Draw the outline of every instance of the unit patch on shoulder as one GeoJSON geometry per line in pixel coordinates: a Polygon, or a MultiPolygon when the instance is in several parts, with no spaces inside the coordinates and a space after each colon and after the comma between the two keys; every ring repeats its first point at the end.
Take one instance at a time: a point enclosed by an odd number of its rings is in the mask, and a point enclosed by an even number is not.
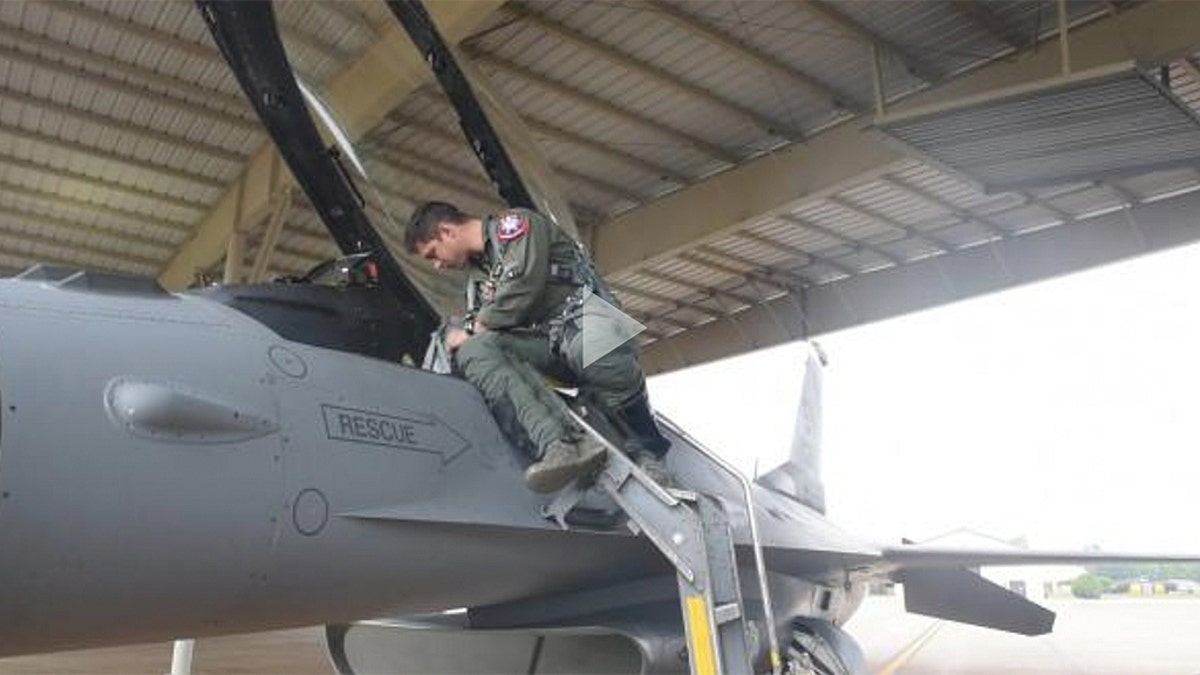
{"type": "Polygon", "coordinates": [[[520,213],[516,212],[507,212],[500,217],[497,227],[497,238],[502,242],[508,242],[516,239],[526,234],[529,228],[529,222],[527,217],[520,213]]]}

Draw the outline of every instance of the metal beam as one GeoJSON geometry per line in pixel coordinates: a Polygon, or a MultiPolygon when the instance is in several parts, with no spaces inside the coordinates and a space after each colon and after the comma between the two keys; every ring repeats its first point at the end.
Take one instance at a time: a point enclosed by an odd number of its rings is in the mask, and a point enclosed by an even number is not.
{"type": "MultiPolygon", "coordinates": [[[[324,41],[310,31],[307,26],[302,25],[290,19],[281,7],[277,6],[275,13],[280,34],[284,39],[285,43],[291,43],[308,49],[317,53],[321,58],[330,60],[339,65],[349,59],[351,55],[337,47],[324,41]]],[[[192,6],[192,0],[175,0],[178,4],[192,6]]],[[[322,3],[311,3],[315,6],[322,6],[322,3]]]]}
{"type": "MultiPolygon", "coordinates": [[[[1135,206],[1098,217],[1079,220],[983,246],[969,248],[811,288],[788,297],[781,297],[729,319],[762,347],[797,339],[781,330],[770,313],[802,319],[814,336],[1089,268],[1127,258],[1200,241],[1200,191],[1179,197],[1135,206]],[[800,302],[806,310],[802,317],[796,309],[800,302]]],[[[730,327],[719,322],[680,333],[643,351],[643,363],[650,374],[725,357],[739,350],[744,338],[730,327]]]]}
{"type": "Polygon", "coordinates": [[[292,197],[292,190],[289,186],[279,192],[278,201],[270,215],[252,265],[248,280],[251,283],[258,283],[264,280],[267,271],[267,267],[275,251],[287,216],[291,209],[292,197]]]}
{"type": "Polygon", "coordinates": [[[654,81],[660,86],[670,88],[722,110],[726,113],[758,127],[766,133],[795,141],[803,139],[805,135],[802,130],[788,122],[770,117],[709,90],[687,81],[678,76],[647,62],[635,58],[601,41],[548,18],[521,3],[510,3],[505,9],[522,20],[577,46],[581,47],[619,67],[654,81]]]}
{"type": "Polygon", "coordinates": [[[636,205],[646,201],[647,197],[621,185],[555,164],[554,171],[567,180],[576,183],[592,190],[616,197],[636,205]]]}
{"type": "Polygon", "coordinates": [[[239,164],[245,161],[246,156],[206,142],[184,138],[170,134],[148,126],[137,124],[127,119],[120,119],[73,107],[68,104],[38,98],[12,89],[0,83],[0,95],[7,101],[18,102],[27,107],[35,108],[71,119],[78,123],[88,123],[166,145],[183,152],[192,152],[230,163],[239,164]]]}
{"type": "Polygon", "coordinates": [[[906,238],[910,238],[930,244],[940,252],[949,250],[954,247],[933,235],[920,231],[913,227],[899,222],[872,208],[856,204],[843,197],[836,195],[830,195],[826,200],[842,209],[859,217],[874,221],[900,233],[906,238]]]}
{"type": "MultiPolygon", "coordinates": [[[[662,302],[669,305],[668,311],[651,314],[634,310],[622,310],[645,325],[653,322],[664,323],[685,330],[692,328],[696,325],[670,316],[671,311],[688,308],[680,303],[655,300],[657,302],[662,302]]],[[[647,297],[643,293],[633,290],[620,289],[619,292],[642,297],[647,297]]]]}
{"type": "Polygon", "coordinates": [[[558,141],[579,146],[616,162],[625,164],[631,167],[669,181],[682,185],[692,182],[691,178],[668,166],[647,160],[641,157],[563,129],[526,117],[525,121],[534,133],[548,138],[552,141],[558,141]]]}
{"type": "Polygon", "coordinates": [[[700,293],[707,297],[723,296],[744,304],[753,305],[760,300],[730,291],[694,283],[680,277],[655,270],[644,269],[637,271],[638,275],[688,288],[700,293]]]}
{"type": "Polygon", "coordinates": [[[812,138],[805,144],[796,144],[743,164],[615,217],[597,231],[593,246],[601,272],[609,274],[649,265],[689,248],[698,242],[718,239],[739,228],[768,216],[793,210],[808,198],[830,194],[856,181],[882,174],[902,159],[899,154],[850,125],[843,125],[812,138]]]}
{"type": "Polygon", "coordinates": [[[167,245],[174,243],[187,232],[187,226],[180,222],[89,201],[55,193],[32,188],[12,182],[6,178],[0,176],[0,193],[14,195],[20,198],[34,200],[55,209],[68,208],[91,214],[99,214],[162,234],[167,232],[167,236],[147,237],[145,241],[167,245]]]}
{"type": "Polygon", "coordinates": [[[627,123],[647,129],[663,136],[669,137],[679,144],[692,148],[711,157],[730,164],[736,164],[741,160],[737,154],[697,137],[684,132],[651,118],[620,107],[600,98],[580,91],[560,82],[549,79],[511,61],[498,56],[475,49],[468,49],[467,52],[477,61],[485,64],[531,83],[557,96],[604,113],[611,117],[620,119],[627,123]]]}
{"type": "Polygon", "coordinates": [[[659,0],[650,0],[646,2],[634,2],[635,6],[645,7],[690,32],[726,50],[776,76],[797,84],[813,93],[828,100],[833,107],[861,113],[867,107],[850,95],[797,68],[744,43],[702,21],[691,14],[659,0]]]}
{"type": "MultiPolygon", "coordinates": [[[[418,87],[432,79],[428,66],[396,21],[383,26],[379,39],[325,87],[324,99],[340,122],[351,141],[357,141],[381,121],[385,115],[418,87]]],[[[159,276],[160,284],[169,289],[181,288],[190,283],[194,269],[206,269],[220,258],[232,227],[232,215],[238,186],[231,186],[196,227],[193,236],[163,269],[159,276]]],[[[449,43],[458,43],[502,4],[500,0],[483,0],[476,2],[459,2],[452,0],[436,0],[428,3],[429,10],[449,43]]],[[[238,184],[244,184],[247,215],[264,214],[269,207],[269,159],[275,148],[267,141],[254,154],[238,184]]]]}
{"type": "MultiPolygon", "coordinates": [[[[397,152],[416,157],[446,172],[461,174],[468,178],[477,179],[482,187],[479,194],[492,196],[487,199],[477,197],[483,202],[497,202],[499,198],[495,195],[494,188],[478,168],[472,155],[471,169],[465,169],[428,156],[425,152],[418,154],[394,141],[383,145],[392,151],[394,157],[397,152]]],[[[391,114],[386,121],[396,125],[395,129],[388,131],[383,135],[390,137],[401,128],[408,127],[458,148],[465,154],[470,154],[464,139],[455,133],[425,121],[402,114],[391,114]]],[[[551,163],[552,168],[564,176],[612,195],[637,203],[644,201],[645,197],[627,189],[588,175],[551,163]]],[[[571,202],[570,207],[578,213],[591,211],[588,207],[571,202]]]]}
{"type": "Polygon", "coordinates": [[[376,38],[378,37],[378,32],[375,27],[368,21],[366,17],[353,2],[333,2],[329,3],[313,3],[317,6],[330,13],[337,16],[342,20],[353,25],[376,38]]]}
{"type": "Polygon", "coordinates": [[[989,33],[998,40],[1003,42],[1018,51],[1032,44],[1037,37],[1031,35],[1027,36],[1006,22],[989,8],[987,2],[983,0],[953,0],[949,4],[956,10],[989,33]]]}
{"type": "MultiPolygon", "coordinates": [[[[31,58],[38,58],[39,68],[43,63],[54,65],[55,61],[47,61],[44,57],[48,55],[59,61],[67,60],[79,62],[86,68],[93,67],[102,74],[120,74],[124,80],[152,90],[147,95],[172,98],[180,102],[203,106],[218,112],[229,114],[229,119],[249,121],[252,114],[250,107],[243,97],[197,83],[184,81],[162,74],[155,70],[120,60],[44,36],[0,24],[0,39],[15,45],[23,45],[38,52],[38,56],[30,55],[31,58]]],[[[71,72],[82,73],[86,71],[76,70],[71,72]]],[[[18,49],[6,53],[10,55],[18,49]]]]}
{"type": "MultiPolygon", "coordinates": [[[[0,256],[30,261],[32,264],[49,263],[74,268],[85,269],[90,267],[95,270],[95,263],[85,262],[82,257],[88,255],[88,251],[77,249],[64,249],[61,244],[37,243],[38,249],[22,253],[0,244],[0,256]]],[[[141,275],[154,267],[135,264],[120,257],[100,256],[104,268],[128,274],[141,275]]],[[[13,235],[14,239],[23,237],[23,235],[13,235]]]]}
{"type": "MultiPolygon", "coordinates": [[[[714,240],[754,222],[791,211],[809,201],[888,173],[903,156],[853,125],[844,124],[812,137],[805,145],[794,145],[752,160],[613,218],[596,232],[593,247],[599,267],[607,275],[658,263],[700,242],[714,240]]],[[[1108,16],[1072,30],[1072,58],[1077,70],[1127,61],[1131,56],[1144,65],[1167,63],[1193,51],[1200,42],[1200,3],[1163,2],[1139,4],[1119,14],[1119,22],[1108,16]]],[[[982,92],[1057,76],[1059,71],[1058,53],[1051,48],[1024,52],[1011,59],[999,60],[910,97],[894,110],[954,100],[982,92]]]]}
{"type": "Polygon", "coordinates": [[[627,284],[610,282],[610,286],[619,292],[631,294],[667,306],[669,311],[681,310],[692,311],[716,318],[723,316],[722,312],[666,295],[633,287],[627,284]]]}
{"type": "MultiPolygon", "coordinates": [[[[30,241],[52,242],[61,248],[78,248],[86,250],[97,250],[101,252],[120,256],[138,263],[152,266],[159,264],[170,252],[170,247],[162,242],[148,241],[142,237],[131,235],[116,228],[94,225],[86,225],[73,221],[46,215],[12,205],[1,205],[0,216],[20,222],[21,224],[37,226],[38,232],[30,234],[30,241]],[[45,230],[58,230],[89,237],[89,242],[68,242],[53,236],[45,230]],[[157,252],[159,256],[153,257],[130,252],[129,247],[139,247],[157,252]]],[[[18,236],[24,238],[25,234],[21,232],[18,236]]]]}
{"type": "Polygon", "coordinates": [[[213,63],[221,62],[220,57],[215,47],[205,44],[190,41],[183,38],[165,33],[140,23],[123,19],[91,6],[60,0],[29,0],[34,3],[74,17],[115,30],[123,34],[133,35],[185,55],[190,58],[213,63]]]}
{"type": "Polygon", "coordinates": [[[1101,185],[1115,193],[1129,206],[1136,205],[1142,201],[1139,197],[1112,178],[1107,178],[1100,181],[1101,185]]]}
{"type": "MultiPolygon", "coordinates": [[[[120,18],[95,7],[61,0],[31,0],[34,2],[83,20],[113,29],[125,34],[130,34],[172,50],[184,53],[190,59],[203,61],[223,66],[224,62],[216,48],[205,42],[195,42],[159,30],[139,22],[120,18]]],[[[339,63],[349,57],[336,48],[325,43],[277,12],[280,33],[285,39],[318,52],[321,56],[339,63]]],[[[178,4],[186,6],[189,11],[193,11],[190,0],[176,0],[178,4]]]]}
{"type": "MultiPolygon", "coordinates": [[[[281,11],[276,13],[281,24],[280,32],[286,43],[294,43],[317,53],[322,58],[332,61],[336,66],[340,66],[353,57],[353,55],[332,44],[327,43],[316,34],[310,32],[307,26],[285,19],[286,14],[281,11]]],[[[315,6],[322,6],[324,3],[311,3],[315,6]]],[[[179,0],[183,2],[189,2],[192,0],[179,0]]],[[[334,71],[338,70],[335,66],[334,71]]]]}
{"type": "MultiPolygon", "coordinates": [[[[111,193],[134,199],[154,202],[159,205],[166,205],[196,213],[203,212],[204,205],[175,197],[93,178],[92,176],[63,167],[52,167],[8,155],[1,155],[4,166],[44,175],[58,179],[74,181],[102,193],[111,193]]],[[[161,217],[174,219],[177,223],[180,219],[175,215],[163,213],[161,217]]]]}
{"type": "Polygon", "coordinates": [[[24,242],[59,250],[76,249],[108,259],[106,264],[116,261],[140,265],[152,268],[161,263],[161,258],[148,257],[128,250],[126,242],[121,241],[114,242],[108,234],[95,232],[96,238],[86,244],[70,242],[50,235],[46,230],[60,229],[78,233],[82,230],[77,224],[50,217],[0,207],[0,234],[6,234],[24,242]],[[38,226],[38,231],[24,231],[17,224],[38,226]]]}
{"type": "MultiPolygon", "coordinates": [[[[688,252],[680,255],[681,260],[727,275],[736,279],[746,279],[763,284],[778,291],[789,291],[793,289],[791,285],[773,279],[771,275],[784,274],[766,267],[756,262],[715,249],[707,245],[697,246],[694,252],[688,252]],[[703,254],[719,260],[701,257],[696,254],[703,254]],[[742,269],[741,264],[750,269],[742,269]]],[[[789,279],[798,285],[808,285],[811,281],[798,278],[789,279]]]]}
{"type": "Polygon", "coordinates": [[[896,56],[910,74],[926,82],[933,82],[940,79],[940,74],[936,72],[920,58],[907,49],[877,33],[833,7],[831,3],[823,0],[798,0],[804,7],[819,18],[847,36],[865,43],[877,45],[886,49],[896,56]]]}
{"type": "Polygon", "coordinates": [[[829,228],[791,214],[779,214],[780,219],[802,228],[835,240],[846,246],[854,252],[867,251],[894,265],[901,265],[905,263],[903,259],[879,247],[865,241],[843,235],[829,228]]]}
{"type": "MultiPolygon", "coordinates": [[[[7,194],[36,201],[54,208],[76,209],[87,214],[101,214],[156,233],[152,235],[133,232],[126,228],[93,221],[77,220],[70,216],[61,218],[49,216],[9,203],[0,209],[29,218],[52,219],[58,227],[73,228],[82,232],[106,237],[132,245],[164,249],[164,255],[157,262],[161,264],[173,247],[178,238],[184,236],[188,230],[187,225],[144,214],[107,206],[9,183],[0,177],[0,194],[7,194]]],[[[278,248],[284,254],[316,259],[313,254],[282,245],[278,248]]]]}
{"type": "Polygon", "coordinates": [[[106,75],[81,69],[28,54],[18,49],[0,46],[0,59],[23,63],[33,68],[80,81],[111,91],[116,92],[169,109],[191,118],[199,118],[209,123],[229,126],[241,132],[261,134],[262,130],[259,124],[237,116],[200,106],[189,100],[182,100],[143,88],[106,75]]]}
{"type": "Polygon", "coordinates": [[[921,200],[947,212],[965,223],[977,223],[993,235],[1000,238],[1006,238],[1013,235],[987,216],[980,215],[956,205],[925,189],[891,175],[879,177],[878,180],[896,189],[921,200]]]}
{"type": "Polygon", "coordinates": [[[236,228],[231,233],[227,245],[222,280],[223,285],[237,285],[245,283],[243,271],[247,236],[245,232],[236,228]]]}
{"type": "MultiPolygon", "coordinates": [[[[407,175],[438,186],[443,189],[462,194],[480,202],[501,207],[502,203],[496,193],[490,189],[490,184],[466,171],[440,160],[413,152],[407,148],[396,149],[389,146],[380,146],[364,153],[369,157],[373,154],[377,154],[386,160],[381,164],[389,170],[403,175],[407,175]],[[439,170],[444,174],[453,174],[457,172],[464,180],[454,179],[429,171],[425,168],[417,165],[418,162],[439,170]]],[[[412,201],[414,209],[417,202],[412,201]]]]}
{"type": "Polygon", "coordinates": [[[1186,57],[1179,60],[1178,63],[1192,82],[1197,85],[1200,85],[1200,65],[1198,65],[1196,61],[1189,57],[1186,57]]]}
{"type": "Polygon", "coordinates": [[[748,230],[743,230],[732,234],[736,237],[754,242],[767,247],[784,251],[791,255],[800,259],[803,264],[821,264],[832,268],[840,273],[848,276],[857,273],[853,269],[829,257],[814,253],[809,251],[778,240],[774,238],[758,234],[748,230]]]}
{"type": "MultiPolygon", "coordinates": [[[[74,141],[65,140],[59,137],[32,131],[16,126],[5,126],[0,129],[0,133],[34,144],[44,145],[73,155],[116,164],[121,164],[139,171],[189,184],[189,188],[201,187],[216,190],[222,189],[226,183],[217,179],[196,174],[160,164],[117,153],[96,148],[74,141]]],[[[122,172],[116,175],[111,175],[112,182],[144,182],[144,177],[129,177],[122,172]]],[[[202,202],[184,200],[203,208],[202,202]]]]}
{"type": "Polygon", "coordinates": [[[648,337],[654,339],[661,339],[666,334],[649,327],[657,323],[667,323],[679,329],[685,329],[679,325],[670,320],[664,322],[657,317],[650,316],[640,312],[634,311],[628,311],[627,314],[647,327],[637,336],[640,344],[644,344],[643,337],[648,337]]]}

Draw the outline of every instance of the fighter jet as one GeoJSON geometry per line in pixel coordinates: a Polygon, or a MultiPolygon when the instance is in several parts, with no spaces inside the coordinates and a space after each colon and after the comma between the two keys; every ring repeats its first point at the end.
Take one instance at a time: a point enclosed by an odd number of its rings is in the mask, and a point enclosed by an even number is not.
{"type": "MultiPolygon", "coordinates": [[[[1196,556],[1124,556],[1099,553],[954,550],[917,545],[877,546],[844,532],[826,519],[819,469],[821,359],[814,349],[807,366],[790,461],[751,482],[664,417],[674,489],[655,484],[614,449],[603,470],[550,498],[522,486],[523,455],[500,431],[476,390],[455,375],[418,368],[440,318],[390,253],[319,135],[288,64],[268,2],[202,0],[198,9],[300,185],[348,257],[287,283],[209,288],[171,295],[151,280],[40,266],[0,284],[0,656],[325,624],[332,666],[339,672],[747,673],[768,671],[841,675],[864,672],[861,650],[842,628],[875,578],[903,582],[909,611],[1025,634],[1049,632],[1054,614],[972,572],[979,565],[1136,560],[1197,560],[1196,556]]],[[[395,1],[389,4],[433,67],[462,117],[464,131],[509,204],[536,204],[421,4],[395,1]]],[[[564,398],[580,422],[611,442],[598,414],[564,398]]]]}

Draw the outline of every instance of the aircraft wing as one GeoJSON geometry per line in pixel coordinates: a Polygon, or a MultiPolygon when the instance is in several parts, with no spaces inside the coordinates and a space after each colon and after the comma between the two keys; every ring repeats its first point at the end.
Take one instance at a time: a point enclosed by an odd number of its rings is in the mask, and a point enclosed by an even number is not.
{"type": "Polygon", "coordinates": [[[1071,551],[1004,549],[983,549],[956,547],[943,547],[912,544],[882,548],[883,564],[900,569],[1026,565],[1125,563],[1152,562],[1161,563],[1200,562],[1200,554],[1160,553],[1129,553],[1094,551],[1071,551]]]}

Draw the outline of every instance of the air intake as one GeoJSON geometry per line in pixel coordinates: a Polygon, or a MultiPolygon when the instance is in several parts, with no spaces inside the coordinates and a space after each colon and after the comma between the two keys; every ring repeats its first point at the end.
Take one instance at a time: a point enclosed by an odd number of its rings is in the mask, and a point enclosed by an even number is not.
{"type": "Polygon", "coordinates": [[[988,192],[1091,180],[1200,162],[1200,116],[1163,86],[1128,63],[1061,77],[878,118],[874,126],[890,141],[898,142],[903,152],[968,179],[988,192]]]}

